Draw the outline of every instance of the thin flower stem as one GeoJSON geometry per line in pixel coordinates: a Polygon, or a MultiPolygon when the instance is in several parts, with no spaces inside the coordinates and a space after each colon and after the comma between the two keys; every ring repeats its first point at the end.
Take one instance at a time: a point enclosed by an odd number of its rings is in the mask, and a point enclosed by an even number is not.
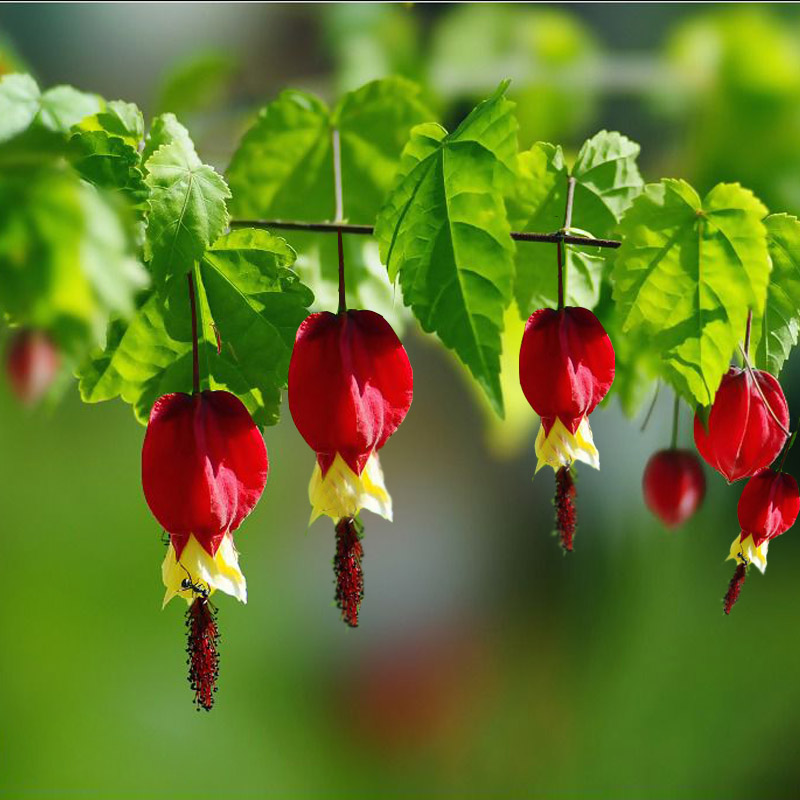
{"type": "MultiPolygon", "coordinates": [[[[558,288],[558,310],[562,310],[564,306],[565,291],[564,268],[565,253],[564,246],[564,238],[563,237],[557,241],[558,288]]],[[[570,176],[568,182],[565,215],[564,225],[561,233],[565,235],[567,230],[571,227],[575,185],[575,181],[574,177],[570,176]]]]}
{"type": "Polygon", "coordinates": [[[187,276],[191,315],[192,343],[193,386],[193,393],[198,394],[200,390],[199,355],[197,316],[195,287],[192,272],[188,271],[187,276]]]}
{"type": "Polygon", "coordinates": [[[749,308],[747,318],[746,327],[744,343],[744,351],[749,358],[750,350],[751,333],[752,325],[752,309],[749,308]]]}
{"type": "Polygon", "coordinates": [[[335,210],[334,214],[336,226],[338,253],[338,313],[346,312],[346,292],[344,266],[343,229],[342,223],[344,214],[343,203],[340,134],[338,129],[332,128],[332,153],[334,180],[335,202],[335,210]]]}
{"type": "Polygon", "coordinates": [[[644,433],[649,423],[651,417],[656,405],[659,395],[661,386],[661,382],[659,380],[657,383],[655,392],[651,403],[640,428],[640,433],[644,433]]]}
{"type": "Polygon", "coordinates": [[[677,447],[678,432],[680,411],[680,398],[676,391],[675,396],[673,414],[673,418],[671,442],[670,449],[675,450],[677,447]]]}
{"type": "Polygon", "coordinates": [[[773,420],[787,437],[792,435],[792,431],[786,428],[777,417],[774,411],[767,400],[765,396],[758,380],[745,348],[739,343],[739,349],[744,361],[745,367],[753,381],[756,388],[764,404],[773,420]]]}
{"type": "Polygon", "coordinates": [[[779,473],[783,471],[784,466],[788,453],[791,449],[794,444],[798,431],[797,426],[794,432],[793,432],[786,445],[784,449],[783,453],[778,470],[779,473]]]}
{"type": "MultiPolygon", "coordinates": [[[[357,235],[374,235],[374,226],[359,224],[341,224],[334,222],[313,222],[282,220],[256,219],[247,219],[243,218],[231,220],[229,225],[233,228],[243,227],[264,228],[272,228],[278,230],[293,230],[322,233],[339,233],[357,235]]],[[[515,231],[509,234],[513,241],[544,243],[562,243],[613,249],[619,248],[621,244],[619,240],[607,239],[601,239],[576,235],[566,235],[560,231],[550,233],[520,232],[515,231]]]]}

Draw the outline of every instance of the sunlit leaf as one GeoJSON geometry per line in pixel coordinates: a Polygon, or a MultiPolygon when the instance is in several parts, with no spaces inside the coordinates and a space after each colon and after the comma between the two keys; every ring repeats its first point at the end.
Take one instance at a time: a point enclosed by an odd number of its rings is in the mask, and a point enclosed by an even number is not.
{"type": "Polygon", "coordinates": [[[209,166],[203,164],[193,149],[179,140],[162,146],[147,160],[145,181],[150,190],[146,253],[155,279],[161,286],[175,276],[182,275],[200,258],[208,246],[221,235],[228,222],[226,199],[230,197],[230,192],[222,177],[209,166]]]}
{"type": "Polygon", "coordinates": [[[378,218],[375,232],[391,279],[399,275],[403,298],[427,332],[435,331],[446,346],[454,350],[482,387],[498,413],[502,414],[503,402],[499,376],[503,315],[511,299],[513,275],[513,246],[502,191],[509,186],[516,166],[516,122],[512,113],[513,104],[504,97],[505,84],[478,106],[451,135],[432,122],[415,128],[402,156],[399,178],[378,218]]]}
{"type": "Polygon", "coordinates": [[[613,267],[614,298],[618,305],[622,334],[633,333],[661,356],[661,374],[692,404],[709,405],[739,341],[743,338],[748,309],[760,314],[764,307],[770,268],[763,216],[767,211],[752,193],[737,184],[719,184],[702,200],[685,181],[667,180],[647,186],[644,194],[636,199],[619,226],[623,242],[613,267]]]}
{"type": "Polygon", "coordinates": [[[779,374],[793,346],[797,344],[800,327],[800,223],[797,218],[786,214],[772,214],[764,220],[767,231],[767,243],[772,262],[772,271],[763,315],[754,317],[751,343],[757,366],[775,375],[779,374]]]}

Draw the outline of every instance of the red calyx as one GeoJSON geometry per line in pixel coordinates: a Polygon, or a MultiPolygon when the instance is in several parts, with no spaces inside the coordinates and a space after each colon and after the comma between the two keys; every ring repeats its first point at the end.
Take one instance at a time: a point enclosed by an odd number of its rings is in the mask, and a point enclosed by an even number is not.
{"type": "Polygon", "coordinates": [[[535,311],[527,322],[521,345],[519,363],[520,383],[526,398],[540,418],[547,434],[557,418],[574,434],[584,416],[590,414],[607,393],[614,379],[615,357],[613,346],[602,325],[591,311],[578,307],[567,307],[559,311],[547,308],[535,311]]]}
{"type": "Polygon", "coordinates": [[[795,479],[787,473],[764,469],[747,483],[740,497],[737,510],[739,522],[742,530],[742,540],[751,534],[756,548],[765,541],[779,536],[793,525],[800,511],[800,493],[795,479]]]}
{"type": "Polygon", "coordinates": [[[142,451],[142,483],[147,503],[159,523],[170,534],[178,559],[191,533],[213,558],[224,535],[235,530],[252,510],[262,494],[268,475],[268,459],[263,437],[240,400],[226,391],[205,391],[194,395],[176,393],[163,396],[153,405],[142,451]]]}
{"type": "Polygon", "coordinates": [[[751,373],[733,366],[723,378],[710,411],[707,431],[699,417],[695,415],[694,430],[695,443],[702,458],[730,482],[753,476],[773,462],[786,442],[789,417],[788,407],[782,390],[777,380],[767,372],[755,370],[751,373]],[[781,425],[776,422],[761,397],[762,392],[781,425]]]}
{"type": "Polygon", "coordinates": [[[20,402],[28,406],[34,405],[42,399],[51,386],[60,368],[61,358],[59,351],[53,341],[44,332],[28,329],[19,329],[11,335],[6,354],[6,371],[12,390],[20,402]]]}
{"type": "Polygon", "coordinates": [[[310,315],[299,328],[289,368],[288,385],[289,407],[296,426],[307,443],[316,451],[319,464],[324,475],[338,452],[354,472],[360,474],[372,452],[381,448],[402,422],[411,404],[413,392],[413,374],[406,352],[389,324],[378,313],[362,310],[351,310],[337,314],[323,312],[310,315]]]}
{"type": "Polygon", "coordinates": [[[649,509],[669,528],[679,527],[694,514],[703,501],[706,487],[705,479],[701,463],[695,453],[689,450],[677,449],[665,449],[657,452],[650,457],[645,468],[642,483],[644,498],[649,509]]]}

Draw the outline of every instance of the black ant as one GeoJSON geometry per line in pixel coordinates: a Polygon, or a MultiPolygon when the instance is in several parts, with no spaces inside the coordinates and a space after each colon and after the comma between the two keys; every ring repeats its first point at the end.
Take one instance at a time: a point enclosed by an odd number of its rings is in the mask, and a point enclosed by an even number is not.
{"type": "Polygon", "coordinates": [[[738,555],[739,560],[740,559],[741,563],[745,565],[745,566],[749,566],[750,564],[750,560],[744,555],[743,550],[744,549],[741,549],[738,555]]]}
{"type": "Polygon", "coordinates": [[[210,594],[208,588],[193,581],[191,575],[184,565],[180,564],[181,568],[186,572],[187,576],[181,582],[181,590],[191,590],[193,594],[199,595],[203,600],[204,602],[208,602],[210,594]]]}

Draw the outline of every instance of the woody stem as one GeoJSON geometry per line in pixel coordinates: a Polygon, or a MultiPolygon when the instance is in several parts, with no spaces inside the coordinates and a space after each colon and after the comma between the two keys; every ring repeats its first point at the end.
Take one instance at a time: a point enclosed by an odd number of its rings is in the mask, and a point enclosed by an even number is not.
{"type": "MultiPolygon", "coordinates": [[[[340,231],[344,234],[374,236],[374,225],[328,222],[312,222],[288,220],[258,219],[239,218],[229,221],[232,228],[245,227],[325,233],[336,233],[340,231]]],[[[512,231],[509,235],[512,240],[522,242],[547,243],[562,243],[612,249],[618,249],[621,245],[620,240],[589,237],[578,235],[567,235],[560,231],[545,233],[522,231],[512,231]]]]}
{"type": "Polygon", "coordinates": [[[197,320],[196,298],[194,282],[192,272],[188,271],[187,276],[191,315],[192,343],[193,386],[193,393],[198,394],[200,390],[199,355],[197,320]]]}
{"type": "MultiPolygon", "coordinates": [[[[557,241],[558,286],[558,310],[564,309],[564,297],[565,293],[564,284],[564,260],[565,254],[564,247],[565,245],[563,237],[557,241]]],[[[568,180],[566,204],[564,225],[562,230],[562,234],[566,234],[572,223],[572,212],[574,199],[575,181],[574,177],[570,176],[568,180]]]]}
{"type": "MultiPolygon", "coordinates": [[[[334,128],[332,132],[332,154],[334,178],[335,204],[335,222],[340,224],[343,220],[343,203],[340,136],[338,129],[334,128]]],[[[338,313],[346,312],[346,296],[344,266],[343,233],[342,225],[339,225],[336,230],[337,234],[338,258],[338,313]]]]}

